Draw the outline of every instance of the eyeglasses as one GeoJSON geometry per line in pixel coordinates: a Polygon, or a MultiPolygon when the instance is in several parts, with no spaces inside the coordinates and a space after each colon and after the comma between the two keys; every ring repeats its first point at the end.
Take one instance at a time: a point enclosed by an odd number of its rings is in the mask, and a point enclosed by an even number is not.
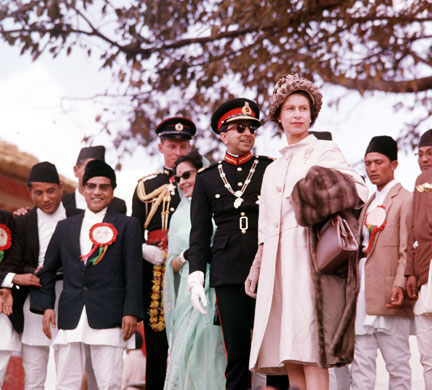
{"type": "Polygon", "coordinates": [[[259,125],[255,124],[247,124],[240,123],[232,125],[232,127],[228,127],[226,131],[235,130],[240,134],[241,134],[248,128],[251,134],[254,134],[255,132],[259,127],[259,125]]]}
{"type": "Polygon", "coordinates": [[[85,186],[88,190],[96,190],[96,188],[99,188],[102,192],[106,192],[110,190],[112,186],[110,185],[112,184],[102,184],[100,185],[92,183],[86,183],[85,186]]]}
{"type": "Polygon", "coordinates": [[[432,159],[432,150],[428,150],[425,152],[419,152],[415,153],[415,157],[416,156],[421,159],[422,158],[426,156],[428,159],[432,159]]]}
{"type": "Polygon", "coordinates": [[[183,177],[184,180],[188,180],[193,172],[196,172],[196,170],[190,170],[182,173],[182,175],[178,176],[174,176],[175,181],[176,181],[178,184],[183,177]]]}

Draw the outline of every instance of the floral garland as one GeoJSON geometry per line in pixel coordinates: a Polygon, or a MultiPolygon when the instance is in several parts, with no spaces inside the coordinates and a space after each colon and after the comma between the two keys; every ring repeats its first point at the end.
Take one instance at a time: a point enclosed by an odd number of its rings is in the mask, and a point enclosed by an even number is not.
{"type": "MultiPolygon", "coordinates": [[[[153,273],[152,288],[151,301],[149,313],[150,319],[149,318],[150,325],[153,330],[157,332],[163,331],[165,328],[165,322],[163,302],[163,289],[162,287],[165,270],[165,264],[160,265],[153,265],[153,273]]],[[[166,253],[164,250],[164,256],[166,259],[166,253]]]]}

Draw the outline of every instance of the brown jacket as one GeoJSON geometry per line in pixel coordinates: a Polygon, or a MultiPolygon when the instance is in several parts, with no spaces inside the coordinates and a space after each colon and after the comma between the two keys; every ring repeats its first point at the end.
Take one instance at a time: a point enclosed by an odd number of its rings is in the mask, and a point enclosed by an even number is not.
{"type": "Polygon", "coordinates": [[[405,271],[405,275],[415,275],[417,279],[417,285],[420,286],[427,283],[430,262],[432,257],[432,187],[428,188],[427,184],[432,185],[432,168],[419,175],[416,181],[413,200],[413,219],[408,248],[408,259],[405,271]],[[418,244],[415,249],[413,244],[416,242],[418,244]]]}
{"type": "MultiPolygon", "coordinates": [[[[365,264],[365,288],[366,312],[370,315],[401,316],[412,316],[412,301],[405,299],[402,307],[396,308],[389,308],[385,306],[390,302],[393,287],[400,287],[405,290],[406,278],[404,274],[407,257],[408,236],[412,222],[412,194],[397,183],[386,196],[383,203],[386,213],[386,224],[383,230],[377,233],[374,239],[365,264]]],[[[359,219],[359,225],[361,230],[367,209],[375,197],[375,193],[362,210],[359,219]]]]}

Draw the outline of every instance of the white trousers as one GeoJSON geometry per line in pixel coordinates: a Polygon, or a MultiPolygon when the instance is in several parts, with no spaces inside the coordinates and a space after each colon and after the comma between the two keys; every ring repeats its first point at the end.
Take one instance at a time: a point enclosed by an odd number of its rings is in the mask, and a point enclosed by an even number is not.
{"type": "Polygon", "coordinates": [[[415,315],[415,322],[416,332],[418,347],[420,355],[420,361],[423,367],[424,374],[425,388],[428,389],[432,389],[432,315],[415,315]]]}
{"type": "Polygon", "coordinates": [[[329,390],[350,390],[350,374],[349,367],[347,364],[346,366],[331,368],[329,370],[329,390]]]}
{"type": "Polygon", "coordinates": [[[45,383],[47,371],[49,352],[49,346],[35,346],[24,344],[22,344],[22,361],[24,369],[25,375],[25,390],[44,390],[45,383]]]}
{"type": "Polygon", "coordinates": [[[0,387],[1,389],[4,379],[7,369],[11,353],[11,351],[0,351],[0,387]]]}
{"type": "Polygon", "coordinates": [[[121,388],[121,383],[123,367],[123,348],[103,345],[91,345],[80,343],[70,343],[68,344],[59,344],[54,346],[55,350],[55,357],[57,373],[57,377],[56,390],[75,390],[81,388],[81,384],[82,376],[85,369],[86,361],[90,356],[98,390],[117,390],[121,388]]]}
{"type": "Polygon", "coordinates": [[[399,327],[398,331],[391,335],[381,332],[376,332],[372,334],[360,335],[355,335],[355,343],[354,360],[352,364],[352,390],[374,390],[376,378],[376,361],[378,348],[380,349],[389,375],[389,390],[411,390],[411,369],[409,361],[411,355],[409,341],[409,326],[403,327],[399,327]]]}

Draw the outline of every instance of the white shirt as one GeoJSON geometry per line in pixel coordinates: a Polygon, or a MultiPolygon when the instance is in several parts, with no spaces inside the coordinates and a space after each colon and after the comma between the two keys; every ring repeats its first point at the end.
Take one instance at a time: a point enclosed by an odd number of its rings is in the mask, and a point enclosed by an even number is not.
{"type": "MultiPolygon", "coordinates": [[[[368,315],[366,311],[365,288],[365,264],[367,260],[367,257],[360,259],[359,266],[360,288],[357,300],[357,308],[355,324],[355,334],[360,335],[371,334],[377,331],[380,331],[390,335],[396,333],[394,332],[398,329],[397,324],[398,321],[409,321],[409,318],[398,316],[390,316],[368,315]]],[[[384,200],[390,191],[398,182],[393,179],[382,188],[381,191],[377,191],[375,198],[370,204],[366,212],[370,211],[383,204],[384,200]]],[[[362,230],[363,240],[362,244],[363,252],[365,252],[369,244],[369,230],[362,221],[362,230]]]]}
{"type": "MultiPolygon", "coordinates": [[[[75,342],[79,342],[91,345],[104,345],[120,347],[128,347],[133,346],[135,341],[134,337],[131,337],[126,343],[122,339],[122,333],[120,327],[105,329],[94,329],[89,326],[85,304],[78,324],[75,329],[68,330],[60,329],[56,338],[53,344],[66,344],[75,342]]],[[[80,235],[80,247],[82,255],[89,253],[92,247],[92,243],[89,236],[89,231],[94,224],[103,222],[107,209],[106,208],[97,213],[94,213],[86,208],[84,214],[80,235]]]]}

